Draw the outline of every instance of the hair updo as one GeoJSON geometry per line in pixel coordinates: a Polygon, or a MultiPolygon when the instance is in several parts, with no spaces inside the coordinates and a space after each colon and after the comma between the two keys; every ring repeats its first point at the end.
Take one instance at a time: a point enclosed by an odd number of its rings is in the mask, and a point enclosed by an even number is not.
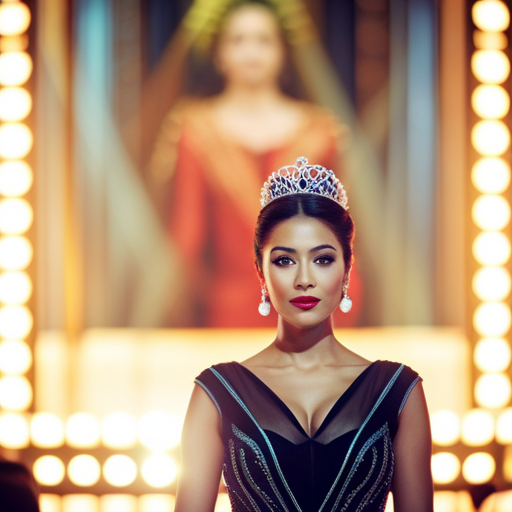
{"type": "Polygon", "coordinates": [[[329,227],[336,237],[342,248],[346,271],[350,270],[353,260],[353,242],[355,230],[353,221],[348,211],[331,199],[315,194],[309,193],[305,194],[294,194],[277,198],[265,206],[260,212],[257,222],[254,241],[255,263],[258,270],[262,273],[262,249],[275,227],[280,223],[296,216],[301,215],[317,219],[329,227]]]}

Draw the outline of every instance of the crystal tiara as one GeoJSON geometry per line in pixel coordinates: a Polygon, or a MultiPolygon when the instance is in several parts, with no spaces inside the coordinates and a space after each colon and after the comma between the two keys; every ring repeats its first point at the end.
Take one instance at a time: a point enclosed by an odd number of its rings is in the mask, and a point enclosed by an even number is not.
{"type": "Polygon", "coordinates": [[[306,157],[302,156],[296,160],[295,166],[286,166],[281,168],[277,171],[272,173],[264,184],[261,190],[261,198],[260,202],[262,207],[266,206],[275,199],[286,196],[296,194],[316,194],[330,199],[336,202],[348,211],[348,200],[346,192],[343,186],[332,170],[329,170],[322,166],[318,165],[308,165],[308,161],[306,157]]]}

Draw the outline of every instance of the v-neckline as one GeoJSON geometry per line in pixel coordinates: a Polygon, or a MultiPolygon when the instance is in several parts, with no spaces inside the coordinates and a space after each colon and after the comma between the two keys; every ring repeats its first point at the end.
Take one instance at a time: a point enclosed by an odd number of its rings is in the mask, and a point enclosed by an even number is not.
{"type": "Polygon", "coordinates": [[[341,402],[348,396],[350,391],[363,379],[371,368],[381,360],[377,360],[370,363],[351,383],[345,390],[335,401],[328,411],[326,415],[313,435],[308,434],[289,406],[280,398],[278,394],[274,391],[259,377],[251,370],[237,361],[232,361],[238,366],[244,369],[246,373],[254,379],[266,389],[270,394],[281,406],[302,434],[310,440],[315,439],[324,428],[332,415],[338,407],[341,402]]]}

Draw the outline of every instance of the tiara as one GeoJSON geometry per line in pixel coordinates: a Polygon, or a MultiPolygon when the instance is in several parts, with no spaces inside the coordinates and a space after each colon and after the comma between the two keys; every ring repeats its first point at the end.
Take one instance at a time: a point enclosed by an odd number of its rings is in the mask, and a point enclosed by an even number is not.
{"type": "Polygon", "coordinates": [[[284,166],[277,171],[272,173],[264,184],[261,190],[261,206],[264,207],[277,198],[295,194],[314,194],[326,197],[336,202],[348,211],[348,200],[346,192],[343,186],[332,170],[329,170],[322,166],[318,165],[308,165],[308,159],[302,155],[296,161],[295,166],[284,166]]]}

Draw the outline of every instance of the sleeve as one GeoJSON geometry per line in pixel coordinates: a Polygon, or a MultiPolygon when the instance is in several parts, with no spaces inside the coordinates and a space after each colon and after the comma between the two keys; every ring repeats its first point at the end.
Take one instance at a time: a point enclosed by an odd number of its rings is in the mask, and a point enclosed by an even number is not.
{"type": "Polygon", "coordinates": [[[217,408],[222,420],[222,412],[218,398],[217,385],[215,381],[216,379],[212,373],[211,368],[207,368],[202,372],[194,379],[194,383],[198,385],[205,391],[217,408]]]}
{"type": "Polygon", "coordinates": [[[408,366],[405,366],[404,369],[405,377],[405,381],[404,388],[406,388],[398,410],[398,416],[400,415],[412,390],[417,383],[423,381],[422,377],[418,373],[408,366]]]}

